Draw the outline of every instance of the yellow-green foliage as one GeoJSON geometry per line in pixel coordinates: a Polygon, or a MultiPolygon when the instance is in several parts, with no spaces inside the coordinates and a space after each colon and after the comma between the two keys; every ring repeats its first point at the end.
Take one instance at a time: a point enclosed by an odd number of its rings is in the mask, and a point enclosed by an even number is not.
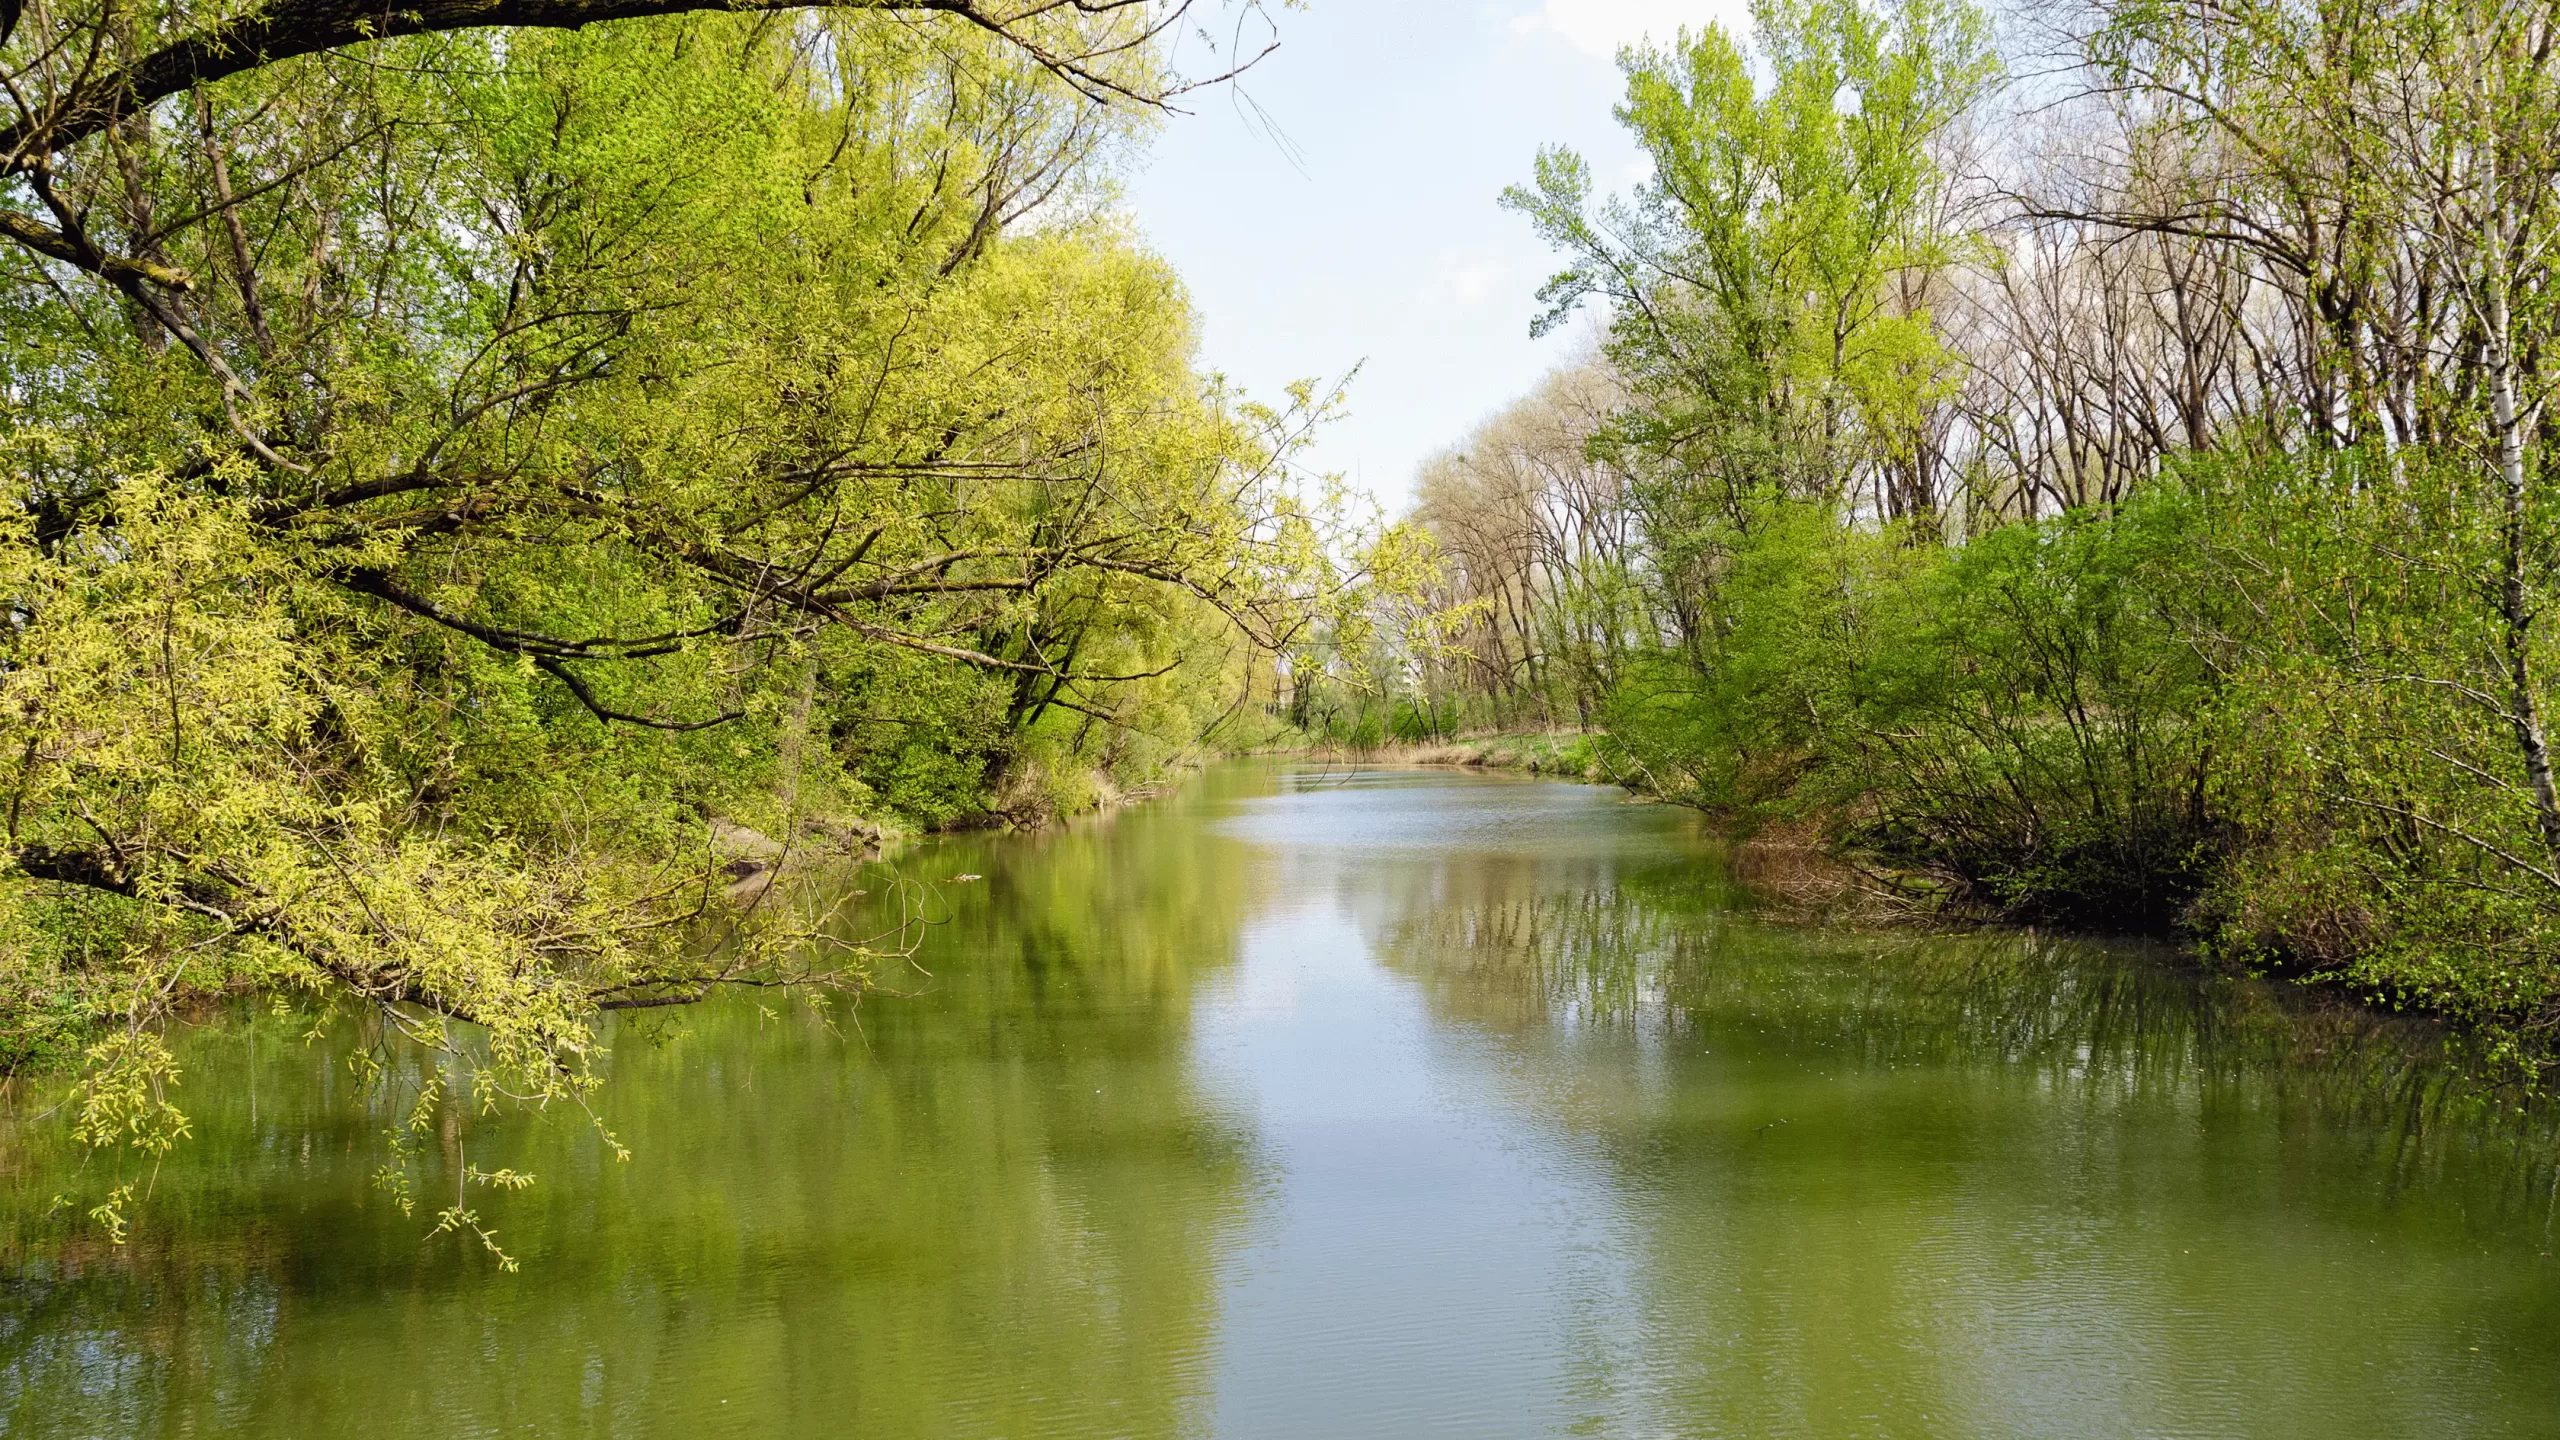
{"type": "MultiPolygon", "coordinates": [[[[1132,112],[1091,103],[1008,39],[926,19],[687,16],[565,30],[426,35],[247,70],[59,150],[51,173],[90,249],[0,256],[0,595],[0,747],[10,864],[0,888],[0,1069],[86,1056],[97,1141],[181,1133],[150,1028],[192,993],[296,985],[362,996],[412,1036],[462,1056],[472,1096],[578,1103],[587,1093],[599,1007],[685,1001],[720,983],[859,985],[862,955],[808,945],[782,899],[728,902],[709,822],[737,818],[803,850],[859,815],[915,824],[1032,817],[1149,783],[1247,706],[1256,667],[1333,581],[1285,463],[1313,401],[1253,407],[1194,368],[1192,316],[1177,280],[1110,216],[1108,161],[1143,128],[1132,112]],[[125,284],[99,256],[147,251],[160,279],[125,284]]],[[[1155,63],[1146,47],[1111,49],[1109,16],[1086,39],[1131,86],[1155,63]]]]}

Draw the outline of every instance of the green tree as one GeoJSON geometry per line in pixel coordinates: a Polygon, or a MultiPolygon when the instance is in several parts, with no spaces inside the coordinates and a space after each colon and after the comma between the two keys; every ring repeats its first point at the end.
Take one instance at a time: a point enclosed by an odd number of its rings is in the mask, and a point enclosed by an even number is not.
{"type": "Polygon", "coordinates": [[[0,519],[9,621],[0,644],[0,745],[10,760],[0,1046],[11,1066],[76,1046],[101,1017],[122,1027],[90,1048],[92,1138],[160,1148],[181,1128],[154,1025],[178,997],[231,984],[310,986],[362,996],[417,1038],[470,1055],[491,1092],[559,1102],[584,1096],[599,1010],[687,1001],[720,984],[859,984],[863,955],[811,946],[780,904],[728,905],[708,821],[737,816],[803,844],[803,823],[879,811],[885,727],[950,724],[998,701],[966,770],[905,796],[926,819],[967,809],[1025,751],[1139,773],[1196,739],[1323,583],[1284,464],[1302,417],[1244,404],[1197,371],[1179,283],[1109,217],[1109,160],[1182,85],[1165,48],[1182,7],[899,4],[688,15],[684,5],[440,7],[372,17],[302,4],[183,15],[100,3],[30,9],[0,49],[16,111],[1,140],[0,448],[10,495],[0,519]],[[1106,733],[1044,730],[1053,713],[1106,733]]]}

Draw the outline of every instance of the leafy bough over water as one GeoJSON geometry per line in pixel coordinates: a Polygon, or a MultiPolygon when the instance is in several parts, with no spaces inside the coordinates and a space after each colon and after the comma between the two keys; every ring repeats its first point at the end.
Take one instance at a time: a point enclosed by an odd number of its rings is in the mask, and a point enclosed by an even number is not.
{"type": "MultiPolygon", "coordinates": [[[[371,1295],[424,1274],[496,1276],[511,1258],[552,1285],[585,1275],[592,1244],[660,1248],[636,1237],[679,1234],[740,1265],[759,1252],[736,1232],[752,1215],[799,1214],[795,1187],[770,1175],[815,1167],[862,1218],[829,1241],[861,1249],[879,1228],[929,1230],[935,1264],[988,1245],[1018,1255],[1035,1248],[1037,1217],[1003,1221],[1034,1233],[990,1239],[987,1212],[1037,1202],[997,1166],[959,1178],[995,1193],[948,1194],[951,1175],[905,1167],[925,1133],[988,1158],[1041,1147],[1045,1133],[1108,1151],[1093,1117],[1131,1098],[1231,1187],[1247,1147],[1188,1091],[1183,1038],[1192,1000],[1255,894],[1253,878],[1183,831],[1131,818],[1025,840],[961,838],[932,845],[913,863],[811,868],[800,887],[805,919],[841,945],[867,944],[880,968],[862,1001],[840,991],[720,992],[701,1006],[617,1010],[599,1021],[585,1092],[611,1133],[574,1104],[546,1111],[491,1100],[467,1061],[409,1036],[378,1008],[329,991],[224,1001],[186,1012],[161,1040],[194,1081],[193,1141],[166,1154],[98,1154],[76,1133],[78,1112],[22,1081],[0,1129],[0,1263],[23,1274],[114,1276],[186,1290],[199,1264],[306,1275],[371,1295]],[[899,1100],[932,1096],[935,1116],[884,1134],[850,1122],[899,1100]],[[114,1185],[135,1222],[123,1245],[80,1213],[114,1185]],[[974,852],[992,845],[1040,862],[1001,873],[974,852]],[[787,1145],[789,1158],[746,1164],[729,1146],[787,1145]],[[897,957],[929,940],[931,975],[897,957]],[[1055,1084],[1023,1077],[1053,1064],[1069,1076],[1055,1084]],[[918,1033],[944,1037],[915,1058],[918,1033]]],[[[1138,1264],[1170,1266],[1167,1232],[1218,1225],[1219,1192],[1152,1212],[1144,1189],[1118,1201],[1138,1264]]],[[[1210,1185],[1178,1156],[1157,1157],[1185,1185],[1210,1185]]]]}
{"type": "Polygon", "coordinates": [[[709,821],[729,816],[798,844],[860,818],[944,821],[1087,772],[1136,785],[1210,734],[1332,575],[1286,462],[1318,402],[1253,407],[1192,365],[1192,320],[1177,283],[1108,214],[1109,165],[1185,80],[1167,43],[1187,6],[888,1],[692,15],[690,5],[514,7],[498,31],[482,7],[434,6],[370,20],[303,3],[168,12],[83,0],[30,9],[0,43],[0,292],[0,1069],[85,1068],[80,1131],[138,1177],[189,1132],[161,1024],[191,998],[237,990],[357,998],[392,1032],[454,1059],[473,1103],[582,1107],[594,1092],[598,1015],[733,987],[859,988],[873,953],[818,944],[818,919],[727,901],[709,821]]]}

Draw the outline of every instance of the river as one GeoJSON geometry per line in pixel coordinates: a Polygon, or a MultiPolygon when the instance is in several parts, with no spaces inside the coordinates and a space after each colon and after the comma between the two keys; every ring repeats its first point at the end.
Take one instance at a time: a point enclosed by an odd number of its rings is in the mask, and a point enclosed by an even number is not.
{"type": "MultiPolygon", "coordinates": [[[[1696,817],[1594,787],[1460,773],[1251,765],[1224,766],[1174,796],[1043,836],[946,838],[897,857],[938,923],[857,1009],[740,996],[618,1023],[597,1110],[629,1159],[575,1113],[457,1117],[422,1163],[422,1188],[449,1197],[459,1165],[533,1172],[532,1188],[470,1198],[519,1269],[408,1216],[372,1184],[392,1115],[349,1068],[366,1027],[247,1007],[178,1037],[195,1136],[159,1168],[120,1248],[52,1201],[104,1183],[53,1115],[24,1100],[0,1132],[0,1431],[10,1436],[1320,1437],[1343,1436],[2560,1436],[2560,1266],[2550,1125],[2466,1096],[2418,1029],[2187,971],[2158,952],[2028,935],[1940,936],[1831,930],[1755,917],[1696,817]]],[[[841,877],[853,930],[876,927],[898,886],[877,866],[841,877]]]]}

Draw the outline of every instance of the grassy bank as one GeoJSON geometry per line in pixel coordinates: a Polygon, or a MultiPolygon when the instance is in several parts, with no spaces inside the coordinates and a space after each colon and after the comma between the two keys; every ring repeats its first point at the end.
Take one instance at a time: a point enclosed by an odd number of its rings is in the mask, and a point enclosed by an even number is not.
{"type": "Polygon", "coordinates": [[[1315,762],[1387,765],[1432,765],[1511,770],[1598,783],[1624,783],[1637,778],[1611,768],[1603,736],[1580,732],[1496,732],[1457,736],[1444,740],[1361,745],[1325,740],[1259,752],[1303,758],[1315,762]]]}

